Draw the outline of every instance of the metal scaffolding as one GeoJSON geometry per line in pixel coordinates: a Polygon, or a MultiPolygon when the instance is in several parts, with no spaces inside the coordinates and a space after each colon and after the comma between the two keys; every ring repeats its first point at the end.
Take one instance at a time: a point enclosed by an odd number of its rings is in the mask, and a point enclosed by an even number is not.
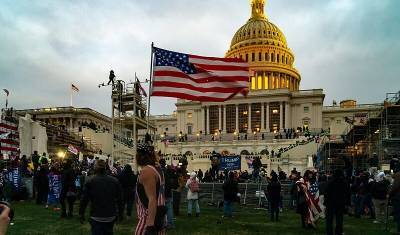
{"type": "Polygon", "coordinates": [[[112,147],[111,155],[113,162],[118,161],[122,164],[131,164],[136,165],[135,161],[136,153],[137,134],[139,129],[146,129],[147,127],[146,115],[147,111],[146,106],[146,98],[140,94],[139,85],[139,81],[127,83],[121,80],[117,80],[112,87],[112,93],[111,97],[112,103],[112,135],[114,140],[112,147]]]}

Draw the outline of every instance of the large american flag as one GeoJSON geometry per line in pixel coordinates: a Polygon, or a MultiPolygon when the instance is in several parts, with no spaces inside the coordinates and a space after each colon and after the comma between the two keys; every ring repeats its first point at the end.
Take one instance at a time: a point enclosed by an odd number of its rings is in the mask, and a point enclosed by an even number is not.
{"type": "Polygon", "coordinates": [[[2,154],[6,154],[10,156],[15,156],[18,154],[19,144],[19,139],[18,124],[14,122],[8,121],[2,118],[0,120],[0,151],[2,154]]]}
{"type": "Polygon", "coordinates": [[[154,52],[155,60],[153,81],[151,95],[155,96],[174,97],[189,100],[215,102],[222,102],[231,98],[239,92],[245,93],[248,87],[249,73],[249,69],[247,63],[238,58],[223,58],[207,57],[180,53],[158,48],[154,48],[154,52]]]}

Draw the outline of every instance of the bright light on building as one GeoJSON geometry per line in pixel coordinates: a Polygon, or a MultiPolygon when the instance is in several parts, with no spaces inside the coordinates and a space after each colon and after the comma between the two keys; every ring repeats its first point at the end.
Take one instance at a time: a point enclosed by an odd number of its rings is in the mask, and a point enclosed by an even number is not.
{"type": "Polygon", "coordinates": [[[61,151],[60,150],[57,154],[58,157],[60,158],[64,158],[65,156],[65,152],[61,151]]]}

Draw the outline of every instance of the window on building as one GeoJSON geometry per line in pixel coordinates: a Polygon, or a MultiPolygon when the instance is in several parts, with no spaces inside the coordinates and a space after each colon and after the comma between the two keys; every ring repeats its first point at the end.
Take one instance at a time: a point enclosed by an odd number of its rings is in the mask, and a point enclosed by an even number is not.
{"type": "Polygon", "coordinates": [[[246,57],[245,61],[248,62],[248,54],[246,52],[246,57]]]}
{"type": "Polygon", "coordinates": [[[304,106],[304,107],[303,110],[304,108],[304,113],[309,113],[309,106],[304,106]]]}
{"type": "Polygon", "coordinates": [[[255,53],[253,51],[252,56],[252,61],[255,61],[255,53]]]}
{"type": "Polygon", "coordinates": [[[279,63],[280,59],[278,58],[280,58],[278,53],[277,55],[277,63],[279,63]]]}
{"type": "Polygon", "coordinates": [[[279,110],[277,109],[273,109],[272,112],[274,114],[279,114],[279,110]]]}
{"type": "Polygon", "coordinates": [[[263,53],[259,52],[259,56],[258,60],[261,61],[262,61],[262,54],[263,53]]]}
{"type": "Polygon", "coordinates": [[[337,124],[341,124],[341,120],[339,119],[337,120],[336,121],[337,124]]]}
{"type": "Polygon", "coordinates": [[[308,120],[303,120],[303,124],[305,127],[309,126],[310,121],[308,120]]]}
{"type": "Polygon", "coordinates": [[[187,133],[188,135],[192,135],[192,127],[193,126],[189,125],[187,127],[187,133]]]}
{"type": "Polygon", "coordinates": [[[165,129],[166,132],[169,130],[167,126],[165,129]]]}
{"type": "Polygon", "coordinates": [[[192,113],[188,113],[187,115],[188,119],[192,118],[192,113]]]}
{"type": "Polygon", "coordinates": [[[275,62],[275,56],[273,52],[271,55],[271,61],[274,62],[275,62]]]}
{"type": "Polygon", "coordinates": [[[265,53],[265,61],[269,61],[269,54],[267,53],[265,53]]]}

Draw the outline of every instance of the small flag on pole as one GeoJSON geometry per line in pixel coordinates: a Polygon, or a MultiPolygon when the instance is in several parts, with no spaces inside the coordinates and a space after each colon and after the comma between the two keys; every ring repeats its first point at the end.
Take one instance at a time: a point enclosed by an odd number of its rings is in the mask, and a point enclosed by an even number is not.
{"type": "Polygon", "coordinates": [[[79,88],[73,84],[71,82],[71,89],[76,92],[79,92],[79,88]]]}
{"type": "Polygon", "coordinates": [[[147,97],[147,94],[145,90],[142,86],[137,76],[136,75],[135,73],[136,84],[137,84],[140,91],[143,96],[147,97]]]}
{"type": "Polygon", "coordinates": [[[6,94],[8,97],[10,92],[6,89],[3,89],[3,90],[6,94]]]}

